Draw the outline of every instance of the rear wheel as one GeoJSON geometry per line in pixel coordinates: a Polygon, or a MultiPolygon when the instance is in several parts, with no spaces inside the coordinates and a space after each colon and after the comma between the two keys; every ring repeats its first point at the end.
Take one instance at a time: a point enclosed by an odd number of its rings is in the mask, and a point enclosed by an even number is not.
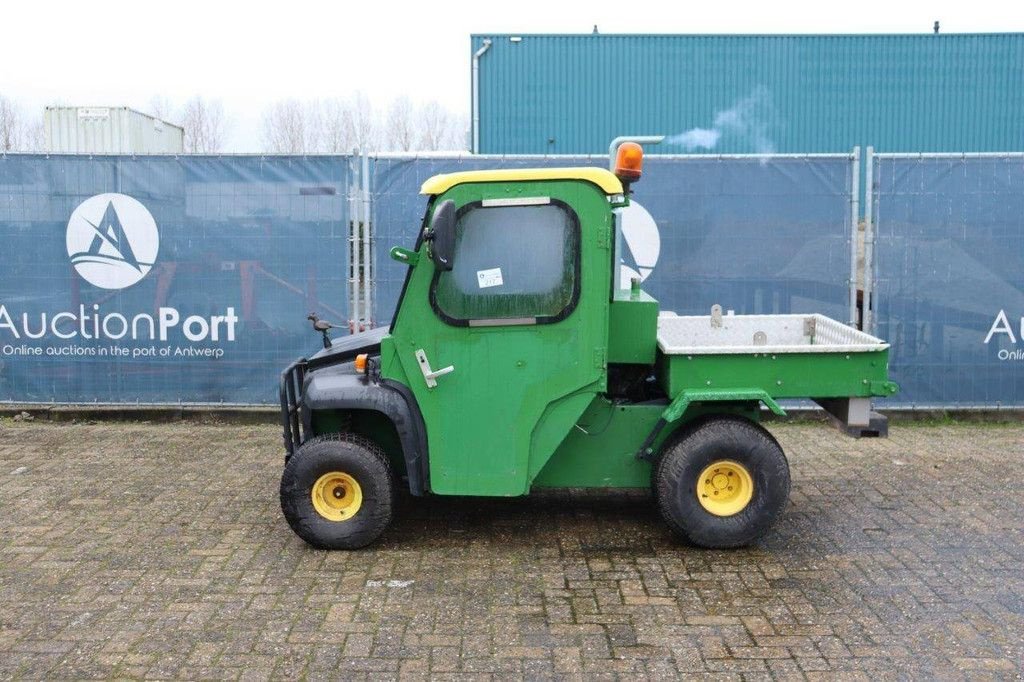
{"type": "Polygon", "coordinates": [[[293,531],[309,544],[322,549],[356,549],[374,542],[390,524],[394,503],[394,488],[388,459],[381,449],[370,441],[350,434],[315,437],[302,445],[289,459],[282,476],[280,498],[283,513],[293,531]]]}
{"type": "Polygon", "coordinates": [[[778,442],[761,426],[739,418],[719,417],[701,424],[677,440],[665,450],[655,469],[654,486],[660,512],[669,526],[678,536],[695,545],[711,548],[730,548],[744,546],[763,536],[779,517],[789,497],[790,481],[788,462],[778,442]]]}

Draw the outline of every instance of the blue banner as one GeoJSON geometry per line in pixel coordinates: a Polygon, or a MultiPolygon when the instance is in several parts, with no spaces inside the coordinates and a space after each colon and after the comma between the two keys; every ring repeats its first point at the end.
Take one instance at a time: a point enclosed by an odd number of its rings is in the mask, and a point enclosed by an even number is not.
{"type": "Polygon", "coordinates": [[[304,317],[312,311],[340,324],[346,321],[348,242],[348,160],[340,157],[116,157],[0,155],[0,237],[5,248],[0,278],[0,401],[88,403],[276,403],[278,375],[287,363],[316,349],[319,340],[304,317]]]}
{"type": "Polygon", "coordinates": [[[1005,156],[875,157],[875,217],[877,237],[875,251],[877,334],[891,343],[891,373],[902,389],[882,406],[990,407],[1005,406],[1024,407],[1024,171],[1024,154],[1005,156]]]}
{"type": "MultiPolygon", "coordinates": [[[[320,344],[305,318],[310,311],[343,325],[349,320],[349,186],[354,180],[348,157],[152,157],[0,155],[0,236],[5,247],[0,275],[0,402],[179,404],[184,403],[274,404],[279,371],[295,358],[313,352],[320,344]]],[[[892,373],[904,390],[887,404],[926,406],[1024,406],[1024,156],[883,157],[874,157],[876,334],[892,343],[892,373]]],[[[637,276],[664,309],[683,314],[706,313],[715,302],[739,314],[817,312],[848,322],[849,312],[852,163],[843,156],[727,157],[648,157],[644,178],[635,185],[634,204],[622,218],[621,281],[637,276]]],[[[493,157],[377,158],[371,161],[374,323],[389,323],[406,269],[386,257],[389,246],[413,244],[427,203],[419,184],[436,173],[499,167],[605,165],[602,157],[497,158],[493,157]]]]}

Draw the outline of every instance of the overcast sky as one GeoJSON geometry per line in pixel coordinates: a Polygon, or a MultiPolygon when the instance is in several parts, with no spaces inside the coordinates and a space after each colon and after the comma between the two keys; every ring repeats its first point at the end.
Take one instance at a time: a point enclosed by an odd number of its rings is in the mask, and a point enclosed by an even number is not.
{"type": "Polygon", "coordinates": [[[214,0],[147,2],[14,0],[3,3],[0,37],[0,92],[32,111],[51,103],[83,105],[126,105],[145,110],[155,94],[179,103],[196,94],[221,99],[234,126],[229,150],[257,150],[261,110],[269,101],[290,96],[302,99],[342,96],[361,90],[381,109],[401,93],[419,102],[436,98],[454,112],[469,113],[470,33],[589,33],[595,23],[602,33],[926,33],[940,19],[943,32],[1024,32],[1024,2],[977,0],[863,0],[843,3],[813,0],[681,2],[632,0],[575,2],[544,0],[430,2],[363,1],[353,2],[231,2],[214,0]]]}

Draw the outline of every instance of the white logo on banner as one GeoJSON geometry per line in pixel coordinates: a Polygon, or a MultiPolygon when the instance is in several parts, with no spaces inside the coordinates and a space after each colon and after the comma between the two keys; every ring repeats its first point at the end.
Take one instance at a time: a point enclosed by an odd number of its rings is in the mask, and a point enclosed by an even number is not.
{"type": "MultiPolygon", "coordinates": [[[[989,344],[995,336],[997,344],[1002,339],[1010,344],[1016,345],[1020,342],[1024,342],[1024,316],[1021,316],[1017,330],[1017,335],[1014,334],[1015,329],[1005,311],[1000,309],[993,322],[984,340],[984,344],[989,344]]],[[[1000,348],[997,353],[997,357],[1001,360],[1010,360],[1019,361],[1024,360],[1024,349],[1018,348],[1012,349],[1000,348]]]]}
{"type": "Polygon", "coordinates": [[[621,281],[626,289],[632,278],[638,278],[642,281],[646,280],[654,270],[660,254],[660,236],[656,222],[648,211],[635,200],[631,200],[630,205],[621,210],[621,229],[626,248],[622,256],[621,281]]]}
{"type": "Polygon", "coordinates": [[[155,263],[159,247],[159,235],[154,218],[142,203],[126,194],[106,193],[88,198],[74,210],[67,225],[66,244],[69,258],[80,276],[93,285],[105,289],[123,289],[134,285],[146,276],[155,263]]]}

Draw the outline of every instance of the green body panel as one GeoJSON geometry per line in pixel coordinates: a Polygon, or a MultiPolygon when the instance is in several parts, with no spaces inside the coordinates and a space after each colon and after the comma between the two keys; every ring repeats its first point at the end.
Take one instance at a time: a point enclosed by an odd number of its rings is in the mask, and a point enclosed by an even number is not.
{"type": "Polygon", "coordinates": [[[890,396],[897,390],[897,384],[887,381],[888,350],[850,353],[794,353],[675,355],[657,354],[657,378],[669,396],[676,396],[688,389],[749,389],[753,387],[763,390],[773,398],[814,398],[890,396]]]}
{"type": "Polygon", "coordinates": [[[549,405],[539,420],[532,436],[530,452],[531,454],[528,471],[529,480],[532,481],[547,463],[551,454],[566,437],[566,427],[572,430],[572,425],[578,423],[580,416],[594,399],[594,391],[586,390],[572,396],[568,396],[549,405]]]}
{"type": "Polygon", "coordinates": [[[657,423],[665,406],[660,404],[618,406],[603,398],[597,398],[578,420],[579,428],[573,427],[559,447],[533,482],[533,487],[645,487],[650,484],[651,464],[635,457],[638,448],[657,423]]]}
{"type": "Polygon", "coordinates": [[[608,363],[649,364],[654,363],[657,346],[656,338],[659,307],[656,299],[641,290],[635,297],[628,289],[614,292],[609,311],[608,348],[608,363]]]}
{"type": "MultiPolygon", "coordinates": [[[[667,409],[666,403],[617,404],[599,396],[590,405],[534,480],[532,488],[594,487],[625,488],[649,488],[651,481],[651,462],[636,457],[639,449],[667,409]]],[[[681,427],[708,414],[731,414],[757,422],[760,417],[757,402],[706,402],[691,405],[676,422],[663,430],[651,446],[655,452],[681,427]]]]}
{"type": "Polygon", "coordinates": [[[463,183],[438,196],[435,205],[450,199],[459,207],[481,200],[548,197],[562,201],[576,212],[580,226],[580,294],[574,310],[565,319],[548,324],[465,327],[447,324],[433,311],[428,298],[435,267],[422,246],[386,347],[382,345],[381,375],[409,386],[420,407],[427,430],[431,492],[443,494],[476,495],[521,495],[529,491],[531,472],[539,472],[594,397],[605,390],[612,218],[608,197],[595,186],[582,180],[463,183]],[[415,354],[422,348],[434,370],[453,365],[454,371],[437,379],[437,387],[427,387],[415,354]]]}

